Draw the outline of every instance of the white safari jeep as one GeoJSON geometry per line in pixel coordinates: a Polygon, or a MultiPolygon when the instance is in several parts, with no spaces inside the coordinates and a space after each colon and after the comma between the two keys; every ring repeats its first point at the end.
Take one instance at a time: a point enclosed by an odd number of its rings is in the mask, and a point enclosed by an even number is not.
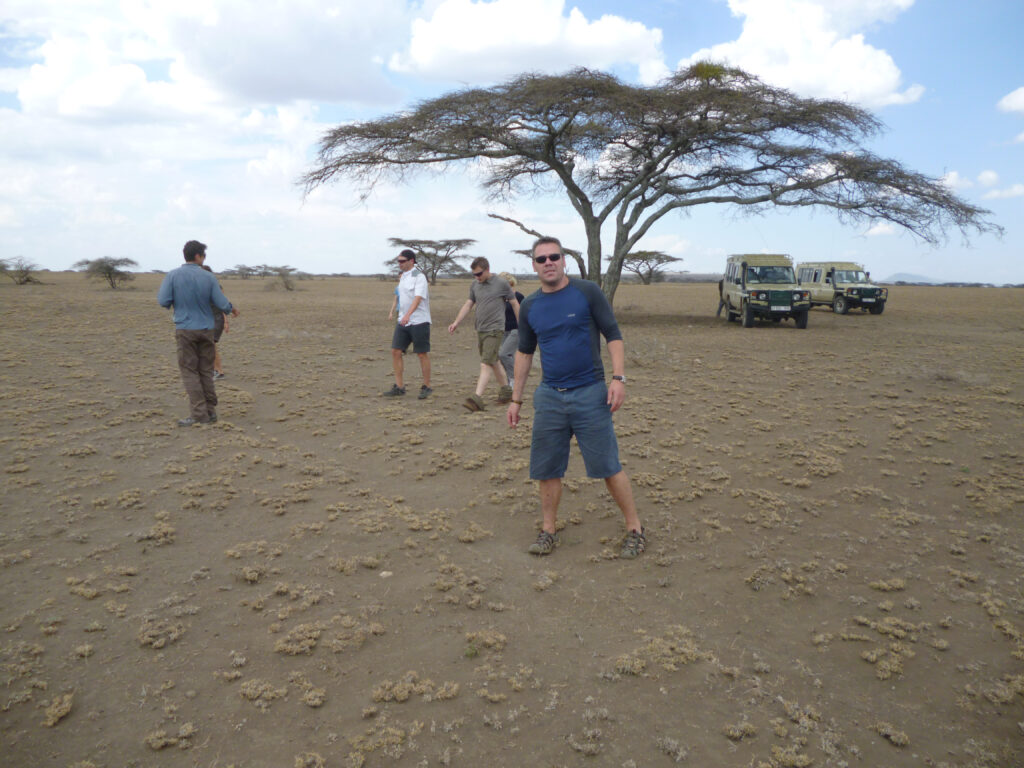
{"type": "Polygon", "coordinates": [[[797,266],[798,278],[802,286],[810,290],[812,306],[830,306],[836,314],[846,314],[850,308],[860,308],[874,314],[882,314],[888,297],[887,289],[870,283],[870,274],[865,272],[862,266],[855,262],[814,262],[802,263],[797,266]]]}
{"type": "Polygon", "coordinates": [[[725,274],[719,285],[720,292],[719,315],[724,307],[729,321],[741,320],[743,327],[750,328],[756,319],[769,319],[779,323],[784,317],[793,319],[797,328],[802,329],[806,328],[811,295],[797,283],[790,257],[782,254],[737,254],[728,256],[725,274]]]}

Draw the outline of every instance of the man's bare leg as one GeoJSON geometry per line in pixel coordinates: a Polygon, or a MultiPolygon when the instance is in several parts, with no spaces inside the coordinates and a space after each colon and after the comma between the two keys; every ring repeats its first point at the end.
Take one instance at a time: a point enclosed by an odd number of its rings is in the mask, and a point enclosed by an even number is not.
{"type": "Polygon", "coordinates": [[[640,532],[642,528],[638,515],[634,500],[630,480],[623,469],[616,474],[605,479],[606,485],[610,493],[622,512],[625,520],[627,531],[633,531],[640,532]]]}
{"type": "Polygon", "coordinates": [[[423,386],[430,387],[431,373],[431,363],[428,353],[417,353],[420,361],[421,373],[422,371],[423,386]]]}
{"type": "Polygon", "coordinates": [[[556,531],[556,519],[562,491],[562,481],[560,477],[538,481],[539,491],[543,521],[542,530],[553,535],[556,531]]]}
{"type": "Polygon", "coordinates": [[[492,370],[491,366],[481,362],[481,367],[475,392],[478,397],[482,397],[489,382],[491,376],[492,370]]]}
{"type": "Polygon", "coordinates": [[[392,357],[393,367],[396,385],[400,389],[404,387],[403,378],[404,369],[403,350],[392,348],[392,357]]]}

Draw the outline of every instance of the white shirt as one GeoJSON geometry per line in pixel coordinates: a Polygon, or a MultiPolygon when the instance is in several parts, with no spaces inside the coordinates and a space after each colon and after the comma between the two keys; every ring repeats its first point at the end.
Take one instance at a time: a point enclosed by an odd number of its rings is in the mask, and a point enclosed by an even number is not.
{"type": "Polygon", "coordinates": [[[429,307],[428,282],[424,274],[417,267],[401,274],[398,288],[399,292],[399,320],[403,317],[417,296],[422,297],[422,300],[410,317],[409,324],[431,323],[431,317],[429,307]]]}

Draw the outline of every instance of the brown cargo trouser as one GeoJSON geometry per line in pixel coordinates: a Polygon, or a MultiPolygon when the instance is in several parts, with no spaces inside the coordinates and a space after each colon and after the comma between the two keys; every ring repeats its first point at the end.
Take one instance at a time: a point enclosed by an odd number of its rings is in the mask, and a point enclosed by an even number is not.
{"type": "Polygon", "coordinates": [[[213,379],[213,367],[215,356],[214,329],[194,330],[177,329],[175,334],[177,346],[178,363],[184,387],[190,402],[191,417],[198,421],[206,421],[215,414],[215,408],[218,402],[213,379]]]}

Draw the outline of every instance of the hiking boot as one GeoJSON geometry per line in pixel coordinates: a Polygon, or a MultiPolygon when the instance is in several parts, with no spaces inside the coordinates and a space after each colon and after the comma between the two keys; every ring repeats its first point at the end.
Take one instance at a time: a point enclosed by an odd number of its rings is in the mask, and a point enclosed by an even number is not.
{"type": "Polygon", "coordinates": [[[388,390],[382,393],[382,396],[387,397],[394,397],[403,396],[407,393],[405,387],[400,387],[395,384],[388,390]]]}
{"type": "Polygon", "coordinates": [[[424,385],[422,385],[418,395],[418,399],[422,400],[427,398],[433,391],[431,387],[424,385]]]}
{"type": "Polygon", "coordinates": [[[632,530],[628,532],[623,542],[619,557],[625,559],[634,559],[644,552],[646,547],[645,529],[642,526],[639,532],[632,530]]]}
{"type": "Polygon", "coordinates": [[[497,398],[497,402],[501,404],[505,404],[511,401],[513,393],[512,386],[504,386],[500,388],[497,398]]]}
{"type": "Polygon", "coordinates": [[[539,533],[535,542],[528,548],[528,552],[533,555],[544,556],[549,554],[554,550],[558,543],[558,539],[557,534],[551,534],[543,530],[539,533]]]}
{"type": "Polygon", "coordinates": [[[209,413],[208,423],[215,423],[218,421],[218,417],[216,413],[209,413]]]}
{"type": "Polygon", "coordinates": [[[468,409],[469,411],[474,412],[485,410],[485,406],[482,399],[479,395],[474,394],[467,398],[463,403],[464,407],[468,409]]]}
{"type": "Polygon", "coordinates": [[[224,373],[215,371],[212,377],[215,381],[226,377],[224,373]]]}
{"type": "Polygon", "coordinates": [[[210,423],[210,419],[202,419],[204,420],[195,419],[191,417],[188,417],[183,419],[178,420],[177,425],[180,427],[190,427],[199,424],[205,424],[210,423]]]}

